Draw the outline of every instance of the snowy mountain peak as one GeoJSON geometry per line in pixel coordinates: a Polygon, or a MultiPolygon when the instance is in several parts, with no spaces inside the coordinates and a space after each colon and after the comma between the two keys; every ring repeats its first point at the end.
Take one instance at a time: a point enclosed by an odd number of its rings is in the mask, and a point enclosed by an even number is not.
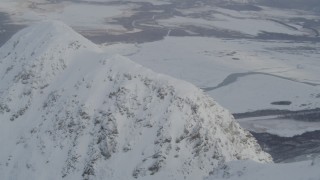
{"type": "Polygon", "coordinates": [[[5,44],[3,50],[7,50],[1,52],[1,57],[5,56],[9,54],[13,51],[19,51],[20,55],[29,55],[25,53],[31,53],[30,55],[38,54],[51,48],[57,48],[52,50],[60,51],[64,48],[73,49],[85,48],[87,45],[91,48],[96,48],[96,45],[91,42],[80,35],[74,32],[74,30],[69,27],[61,22],[57,21],[45,21],[40,23],[39,23],[24,29],[19,32],[5,44]],[[59,49],[59,44],[61,45],[60,49],[59,49]]]}
{"type": "Polygon", "coordinates": [[[200,90],[191,84],[155,73],[121,56],[104,54],[98,47],[60,22],[44,22],[20,31],[0,49],[0,143],[7,146],[1,147],[0,162],[0,179],[116,179],[198,179],[207,175],[217,166],[231,160],[242,159],[250,159],[260,162],[268,162],[272,161],[270,156],[261,150],[252,135],[242,129],[228,112],[200,90]]]}
{"type": "MultiPolygon", "coordinates": [[[[31,76],[36,78],[40,81],[48,81],[61,71],[66,68],[73,56],[88,49],[92,50],[99,51],[99,48],[88,40],[76,33],[69,27],[61,22],[53,21],[43,22],[30,27],[26,28],[19,32],[2,47],[0,53],[1,73],[2,79],[11,78],[15,79],[7,79],[9,82],[13,80],[17,81],[20,80],[25,84],[27,83],[27,79],[31,76]],[[16,73],[23,73],[20,75],[14,74],[16,73]]],[[[43,86],[48,84],[42,84],[43,86]]]]}

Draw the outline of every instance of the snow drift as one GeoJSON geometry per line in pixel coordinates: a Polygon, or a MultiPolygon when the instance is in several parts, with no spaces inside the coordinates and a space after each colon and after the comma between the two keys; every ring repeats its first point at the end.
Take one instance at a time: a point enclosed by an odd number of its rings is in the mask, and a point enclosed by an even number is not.
{"type": "Polygon", "coordinates": [[[228,161],[240,159],[250,159],[260,162],[271,162],[271,156],[262,151],[251,134],[242,129],[228,112],[200,90],[191,84],[155,73],[121,56],[106,54],[95,45],[60,22],[44,22],[27,28],[14,35],[0,50],[0,141],[1,145],[0,162],[0,179],[106,179],[110,180],[133,179],[199,179],[208,175],[214,168],[228,161]]]}

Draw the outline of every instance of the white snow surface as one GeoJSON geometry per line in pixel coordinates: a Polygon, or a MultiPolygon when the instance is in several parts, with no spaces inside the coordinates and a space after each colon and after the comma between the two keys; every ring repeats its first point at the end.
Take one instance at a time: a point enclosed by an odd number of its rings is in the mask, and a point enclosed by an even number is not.
{"type": "Polygon", "coordinates": [[[272,162],[271,156],[262,151],[250,133],[242,129],[229,112],[216,103],[212,98],[206,95],[192,84],[156,73],[121,56],[108,54],[64,24],[56,21],[38,23],[15,34],[0,50],[0,142],[1,146],[0,161],[0,179],[100,179],[116,180],[133,179],[199,179],[207,176],[216,167],[228,161],[240,159],[251,159],[258,162],[272,162]]]}
{"type": "Polygon", "coordinates": [[[224,179],[233,180],[290,180],[320,180],[320,160],[318,156],[312,160],[292,163],[274,164],[270,163],[266,164],[257,163],[252,161],[235,161],[231,162],[224,166],[220,169],[217,169],[213,175],[204,180],[220,180],[224,179]]]}

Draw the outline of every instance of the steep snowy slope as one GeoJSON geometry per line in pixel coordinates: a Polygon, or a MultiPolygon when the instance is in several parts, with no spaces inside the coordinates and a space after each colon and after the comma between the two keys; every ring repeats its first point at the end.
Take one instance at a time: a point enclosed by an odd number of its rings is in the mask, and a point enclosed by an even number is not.
{"type": "Polygon", "coordinates": [[[200,90],[188,83],[155,73],[121,56],[105,54],[96,46],[65,25],[58,22],[44,22],[25,29],[19,32],[0,49],[0,152],[0,179],[106,179],[110,180],[133,179],[199,179],[206,176],[216,167],[227,161],[239,159],[250,159],[260,162],[268,162],[272,161],[270,156],[262,151],[251,134],[243,130],[228,112],[200,90]]]}

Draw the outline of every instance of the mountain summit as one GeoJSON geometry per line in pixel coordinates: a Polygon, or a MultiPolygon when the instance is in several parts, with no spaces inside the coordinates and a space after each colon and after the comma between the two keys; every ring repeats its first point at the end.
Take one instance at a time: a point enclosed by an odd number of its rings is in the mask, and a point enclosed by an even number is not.
{"type": "Polygon", "coordinates": [[[60,22],[44,22],[22,30],[12,37],[0,50],[0,141],[1,145],[0,162],[0,179],[104,179],[113,180],[142,179],[199,179],[210,174],[213,168],[232,160],[243,159],[250,159],[260,162],[272,162],[270,155],[263,152],[250,133],[242,129],[227,111],[196,87],[186,82],[153,72],[121,56],[106,54],[95,45],[60,22]]]}

